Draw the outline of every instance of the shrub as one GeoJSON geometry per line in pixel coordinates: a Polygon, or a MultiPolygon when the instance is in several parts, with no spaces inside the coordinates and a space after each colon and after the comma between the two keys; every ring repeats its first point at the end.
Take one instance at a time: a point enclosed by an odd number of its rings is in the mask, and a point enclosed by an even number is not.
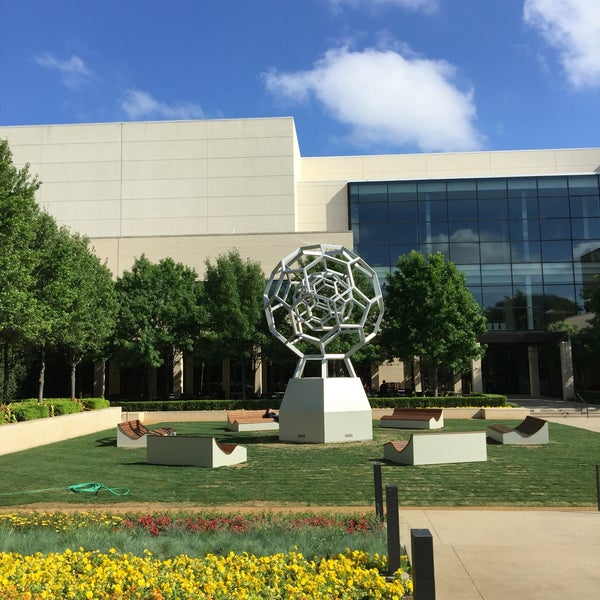
{"type": "Polygon", "coordinates": [[[427,397],[423,396],[395,397],[388,398],[375,397],[369,398],[372,408],[428,408],[432,407],[441,408],[480,407],[501,407],[508,406],[507,398],[503,395],[487,394],[477,394],[479,395],[459,396],[449,396],[427,397]]]}
{"type": "Polygon", "coordinates": [[[267,408],[278,409],[281,403],[281,399],[249,399],[245,400],[205,399],[197,399],[195,400],[164,400],[142,401],[112,401],[110,406],[120,406],[126,412],[151,411],[198,411],[221,410],[240,410],[244,409],[253,410],[266,410],[267,408]]]}
{"type": "Polygon", "coordinates": [[[44,400],[44,404],[48,405],[50,409],[50,416],[56,416],[77,413],[83,411],[84,407],[82,403],[76,399],[66,398],[60,399],[52,399],[44,400]]]}
{"type": "Polygon", "coordinates": [[[16,421],[25,421],[40,418],[50,417],[50,410],[48,404],[40,403],[34,400],[20,402],[13,403],[12,412],[16,419],[16,421]]]}
{"type": "Polygon", "coordinates": [[[96,410],[110,407],[110,403],[107,399],[103,398],[84,398],[82,401],[83,405],[86,410],[96,410]]]}

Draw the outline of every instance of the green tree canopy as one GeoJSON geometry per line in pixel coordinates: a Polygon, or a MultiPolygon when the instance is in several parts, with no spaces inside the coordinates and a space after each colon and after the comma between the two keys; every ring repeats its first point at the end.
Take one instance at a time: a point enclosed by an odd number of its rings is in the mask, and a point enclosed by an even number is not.
{"type": "Polygon", "coordinates": [[[385,290],[385,312],[379,341],[388,358],[396,357],[406,362],[417,356],[430,371],[433,390],[437,394],[439,369],[444,367],[456,372],[469,370],[470,360],[481,357],[485,349],[477,343],[477,336],[486,332],[486,321],[479,306],[466,286],[464,275],[440,253],[426,255],[413,251],[409,255],[399,257],[394,273],[388,275],[385,290]]]}
{"type": "Polygon", "coordinates": [[[172,363],[180,352],[191,350],[202,326],[202,311],[196,271],[167,257],[155,265],[143,255],[134,262],[131,272],[125,272],[116,282],[118,301],[118,315],[113,343],[116,350],[115,358],[120,365],[145,368],[148,376],[147,385],[148,396],[152,397],[152,388],[150,384],[150,370],[166,363],[172,363]]]}

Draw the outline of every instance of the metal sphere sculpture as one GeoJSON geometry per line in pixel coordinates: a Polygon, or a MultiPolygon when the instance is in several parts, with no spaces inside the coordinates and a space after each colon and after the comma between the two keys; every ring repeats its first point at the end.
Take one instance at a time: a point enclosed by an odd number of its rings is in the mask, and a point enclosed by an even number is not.
{"type": "Polygon", "coordinates": [[[264,304],[269,329],[274,336],[301,358],[295,376],[300,376],[307,360],[321,360],[324,365],[329,358],[343,359],[351,375],[355,376],[349,357],[366,344],[377,334],[383,315],[383,298],[377,274],[363,259],[343,246],[331,245],[303,246],[285,257],[273,271],[268,281],[264,295],[264,304]],[[347,349],[341,353],[328,353],[327,349],[334,340],[343,340],[347,349]],[[316,356],[305,353],[307,345],[317,346],[319,352],[316,356]]]}

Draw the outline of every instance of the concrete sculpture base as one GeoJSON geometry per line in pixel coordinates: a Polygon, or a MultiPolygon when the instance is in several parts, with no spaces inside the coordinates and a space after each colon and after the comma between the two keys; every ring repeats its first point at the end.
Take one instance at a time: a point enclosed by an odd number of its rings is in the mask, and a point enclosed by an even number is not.
{"type": "Polygon", "coordinates": [[[349,378],[292,378],[288,383],[279,412],[279,437],[280,441],[303,443],[333,443],[369,440],[373,439],[372,422],[372,411],[360,379],[356,377],[349,378]]]}

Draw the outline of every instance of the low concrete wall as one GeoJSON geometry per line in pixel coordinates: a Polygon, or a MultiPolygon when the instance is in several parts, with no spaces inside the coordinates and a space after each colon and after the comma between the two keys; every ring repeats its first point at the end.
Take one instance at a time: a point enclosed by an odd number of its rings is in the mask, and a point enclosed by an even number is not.
{"type": "Polygon", "coordinates": [[[112,407],[85,412],[31,420],[22,422],[0,425],[0,455],[4,455],[101,431],[116,427],[121,420],[121,407],[112,407]]]}

